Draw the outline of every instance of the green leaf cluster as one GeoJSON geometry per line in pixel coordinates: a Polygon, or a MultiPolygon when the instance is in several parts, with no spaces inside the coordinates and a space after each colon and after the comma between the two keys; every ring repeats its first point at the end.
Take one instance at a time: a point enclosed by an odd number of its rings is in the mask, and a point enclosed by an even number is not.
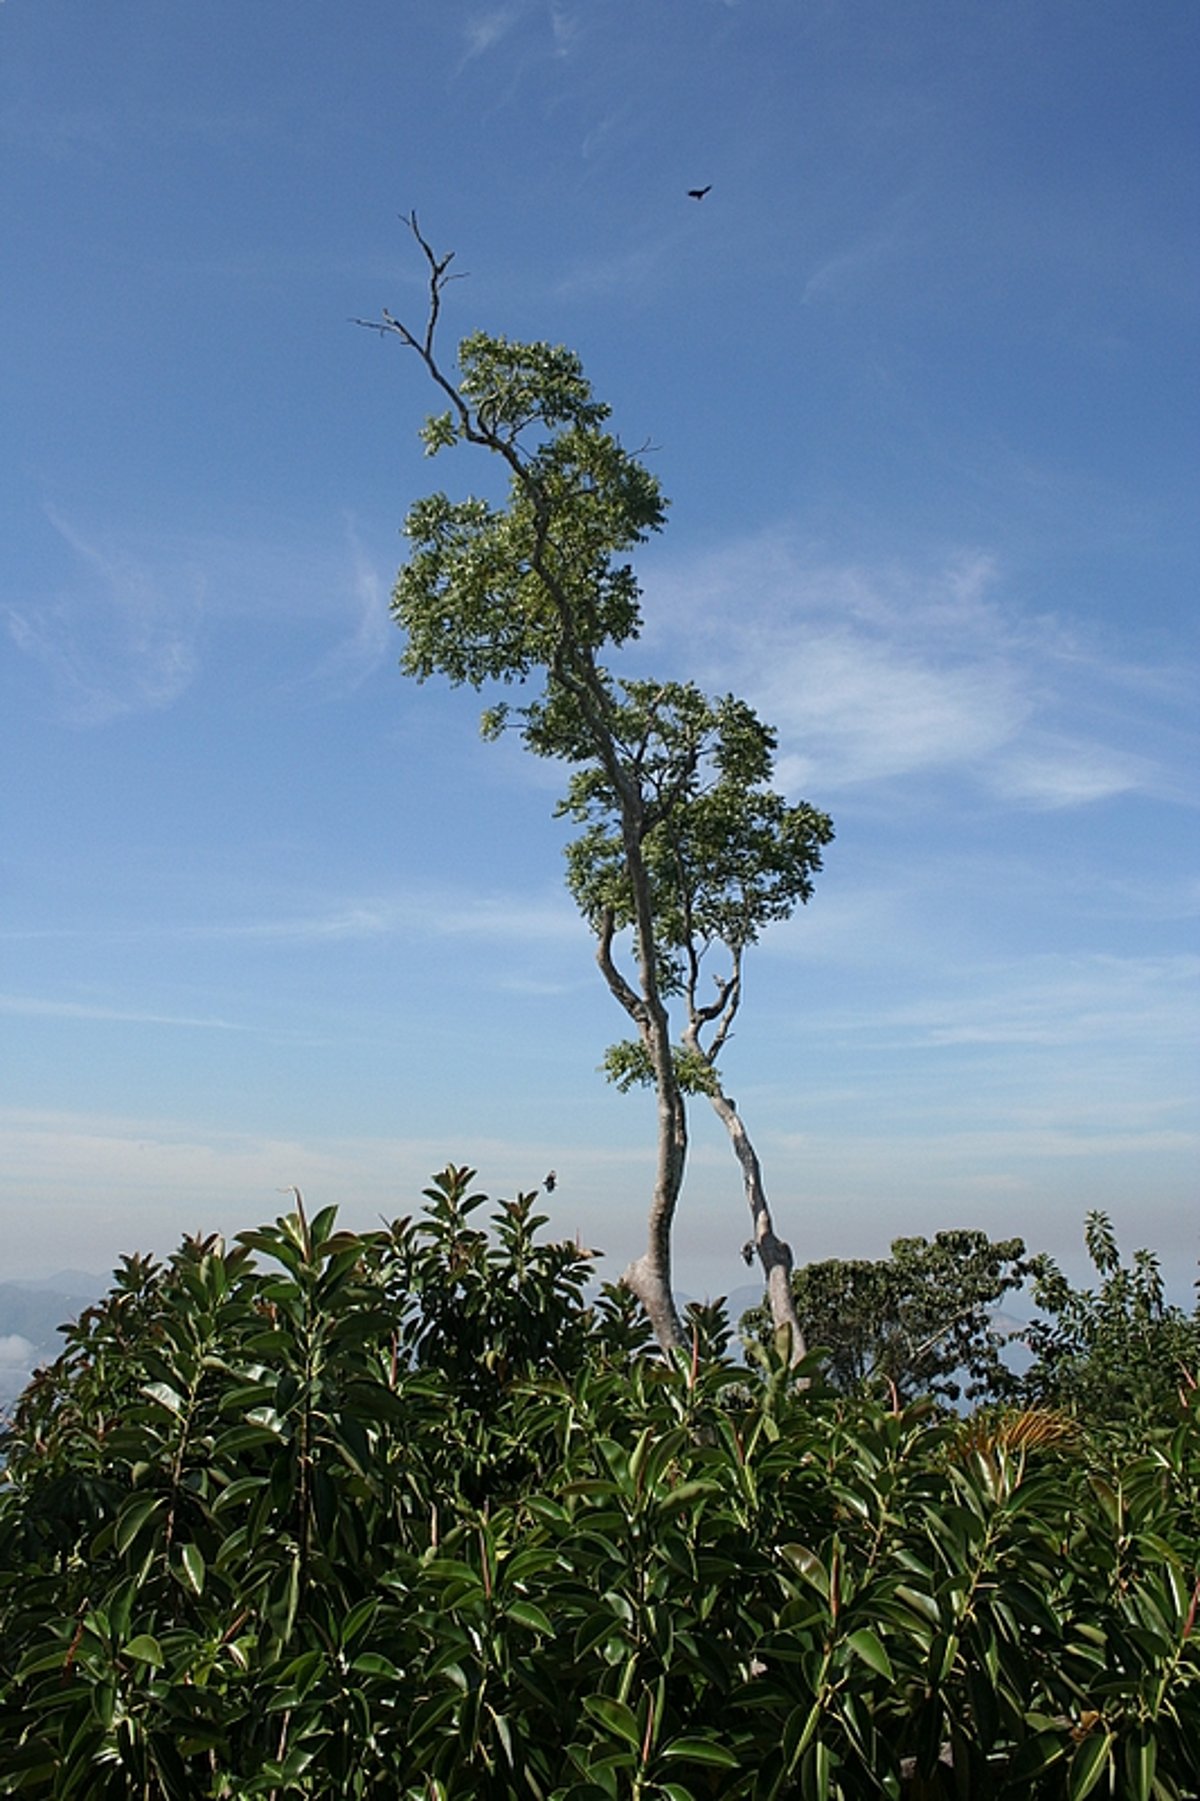
{"type": "MultiPolygon", "coordinates": [[[[637,681],[619,683],[621,697],[610,714],[626,767],[643,793],[642,852],[650,882],[656,937],[662,956],[664,992],[684,990],[691,957],[719,943],[738,959],[770,922],[785,919],[809,898],[833,829],[829,817],[805,802],[791,805],[770,786],[777,738],[747,703],[729,695],[713,701],[691,684],[637,681]]],[[[621,798],[603,765],[576,769],[559,811],[586,828],[567,850],[568,884],[580,910],[594,927],[607,912],[619,928],[632,923],[633,901],[623,848],[621,798]]]]}
{"type": "Polygon", "coordinates": [[[422,681],[436,672],[471,686],[523,680],[538,668],[570,674],[562,665],[592,658],[603,645],[626,643],[640,628],[640,595],[632,570],[622,557],[664,523],[665,505],[657,479],[604,428],[610,409],[594,399],[575,353],[544,343],[519,343],[481,333],[465,338],[459,349],[459,385],[455,409],[427,422],[423,436],[429,453],[463,441],[486,445],[509,465],[509,494],[500,507],[476,497],[454,500],[439,491],[412,505],[403,528],[413,547],[394,588],[393,613],[407,635],[402,667],[422,681]]]}

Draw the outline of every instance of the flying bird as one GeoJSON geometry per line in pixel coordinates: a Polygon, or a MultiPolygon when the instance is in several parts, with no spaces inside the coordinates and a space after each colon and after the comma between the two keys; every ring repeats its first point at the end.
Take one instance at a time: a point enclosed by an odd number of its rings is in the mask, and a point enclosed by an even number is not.
{"type": "Polygon", "coordinates": [[[703,199],[711,189],[712,183],[700,188],[696,188],[688,190],[688,196],[698,201],[703,199]]]}
{"type": "Polygon", "coordinates": [[[547,1193],[552,1193],[555,1189],[557,1182],[557,1176],[556,1171],[552,1169],[545,1176],[543,1185],[547,1193]]]}

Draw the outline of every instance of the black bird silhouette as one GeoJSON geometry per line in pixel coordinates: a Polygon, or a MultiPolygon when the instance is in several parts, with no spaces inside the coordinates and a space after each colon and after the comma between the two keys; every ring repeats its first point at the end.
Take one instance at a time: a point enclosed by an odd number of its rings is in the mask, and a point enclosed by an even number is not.
{"type": "Polygon", "coordinates": [[[712,183],[700,188],[695,188],[688,191],[688,196],[696,200],[702,200],[711,189],[712,183]]]}
{"type": "Polygon", "coordinates": [[[556,1187],[557,1181],[557,1176],[556,1171],[552,1169],[546,1175],[543,1185],[548,1193],[552,1193],[556,1187]]]}

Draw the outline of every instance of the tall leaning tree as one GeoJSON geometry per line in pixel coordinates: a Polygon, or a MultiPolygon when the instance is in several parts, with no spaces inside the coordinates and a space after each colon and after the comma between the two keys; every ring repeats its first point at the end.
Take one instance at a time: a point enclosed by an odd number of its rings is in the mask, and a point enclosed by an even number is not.
{"type": "MultiPolygon", "coordinates": [[[[369,325],[416,353],[446,406],[422,428],[427,455],[464,443],[497,457],[509,475],[506,504],[434,493],[413,505],[404,525],[412,550],[397,578],[392,611],[406,636],[402,668],[420,681],[438,673],[457,685],[538,684],[531,701],[491,706],[484,715],[485,735],[515,728],[529,750],[575,767],[564,809],[588,826],[569,863],[572,891],[595,932],[600,971],[636,1031],[630,1077],[652,1085],[657,1103],[657,1157],[645,1252],[623,1273],[667,1352],[685,1344],[671,1280],[672,1231],[688,1150],[687,1090],[701,1087],[736,1117],[715,1076],[715,1061],[741,999],[740,956],[755,933],[737,932],[734,978],[718,986],[719,1007],[698,1001],[699,961],[708,923],[708,889],[692,887],[692,939],[677,932],[662,865],[665,844],[695,843],[701,801],[715,790],[706,774],[721,767],[721,708],[728,724],[740,703],[708,703],[691,687],[618,683],[601,660],[637,636],[642,622],[640,590],[627,554],[664,525],[666,503],[656,479],[606,428],[611,409],[594,398],[577,356],[565,348],[474,334],[461,341],[453,373],[440,356],[436,335],[454,253],[435,254],[413,216],[407,221],[429,269],[427,315],[417,328],[386,311],[369,325]],[[673,1047],[667,1000],[677,992],[691,997],[682,1046],[673,1047]],[[632,944],[632,975],[619,968],[613,942],[627,930],[632,944]]],[[[792,1335],[793,1356],[803,1349],[788,1282],[772,1279],[775,1264],[790,1272],[791,1252],[774,1234],[759,1180],[755,1239],[774,1308],[792,1335]]],[[[806,842],[804,876],[791,878],[791,902],[805,898],[828,820],[806,842]]],[[[764,871],[757,888],[758,928],[772,913],[771,876],[764,871]]],[[[743,794],[766,792],[743,772],[743,794]]],[[[745,707],[736,717],[758,730],[766,733],[745,707]]],[[[610,1073],[622,1076],[620,1049],[610,1073]]],[[[759,738],[769,761],[770,733],[759,738]]]]}
{"type": "MultiPolygon", "coordinates": [[[[726,1131],[739,1164],[752,1223],[745,1260],[759,1259],[773,1326],[788,1330],[794,1362],[806,1350],[792,1285],[792,1252],[775,1229],[758,1156],[738,1105],[726,1088],[719,1062],[743,1003],[745,954],[770,922],[783,920],[810,898],[833,823],[805,801],[792,805],[770,787],[777,739],[746,703],[732,696],[710,701],[693,684],[621,682],[622,741],[635,747],[638,775],[651,803],[641,855],[646,869],[661,993],[679,1001],[683,1026],[675,1049],[676,1077],[684,1093],[706,1095],[726,1131]]],[[[632,893],[621,842],[619,800],[598,763],[576,769],[559,810],[586,827],[567,851],[569,887],[597,936],[599,959],[614,992],[613,943],[616,931],[633,923],[632,893]]],[[[654,1081],[644,1042],[635,1038],[611,1046],[604,1061],[607,1074],[622,1090],[654,1081]]]]}

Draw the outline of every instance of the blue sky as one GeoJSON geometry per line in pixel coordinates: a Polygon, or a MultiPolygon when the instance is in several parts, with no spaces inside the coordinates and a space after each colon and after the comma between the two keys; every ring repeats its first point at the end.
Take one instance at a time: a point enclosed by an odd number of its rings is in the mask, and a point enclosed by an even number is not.
{"type": "MultiPolygon", "coordinates": [[[[570,343],[673,499],[668,529],[640,559],[648,627],[627,667],[742,692],[780,729],[781,780],[834,815],[837,832],[814,902],[757,950],[726,1074],[760,1150],[780,1223],[800,1257],[882,1254],[895,1234],[974,1224],[1077,1259],[1084,1210],[1107,1207],[1126,1246],[1156,1245],[1184,1293],[1197,1255],[1196,337],[1199,12],[1187,2],[892,0],[392,0],[203,0],[191,6],[0,3],[0,230],[4,239],[0,605],[0,994],[5,1276],[110,1265],[120,1253],[269,1217],[289,1183],[361,1226],[411,1209],[432,1170],[469,1161],[493,1194],[560,1172],[553,1225],[607,1251],[610,1274],[639,1249],[654,1148],[650,1100],[606,1089],[596,1064],[621,1025],[563,889],[556,771],[479,740],[475,697],[404,680],[388,604],[408,504],[433,486],[487,482],[462,456],[429,465],[415,435],[433,400],[414,358],[349,323],[383,309],[420,317],[423,270],[397,216],[410,208],[470,278],[449,290],[443,349],[474,328],[570,343]]],[[[699,1112],[677,1239],[681,1285],[714,1294],[743,1282],[744,1202],[718,1123],[699,1112]]]]}

